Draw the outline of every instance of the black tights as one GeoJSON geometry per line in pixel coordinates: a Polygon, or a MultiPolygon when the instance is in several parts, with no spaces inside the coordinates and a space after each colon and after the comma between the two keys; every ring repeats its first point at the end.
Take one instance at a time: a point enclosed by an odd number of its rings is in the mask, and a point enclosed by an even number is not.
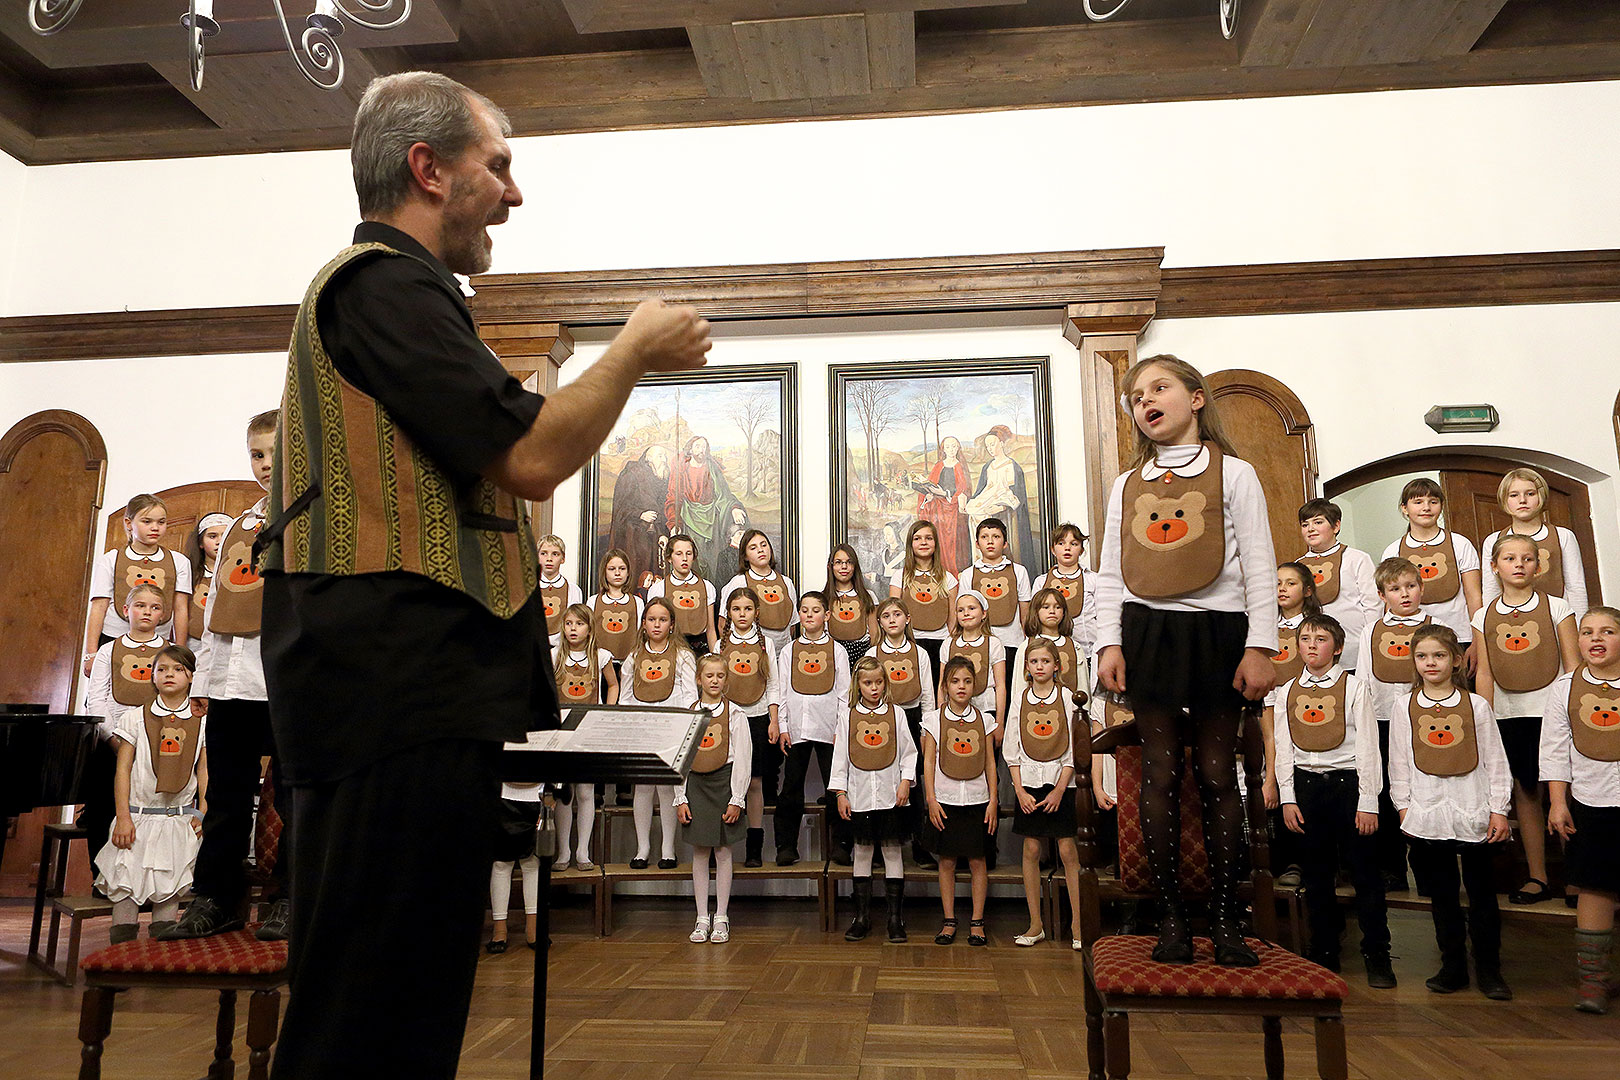
{"type": "Polygon", "coordinates": [[[1236,761],[1240,715],[1237,709],[1193,710],[1190,718],[1165,707],[1145,703],[1136,705],[1137,722],[1143,740],[1141,821],[1149,867],[1167,921],[1181,931],[1186,927],[1180,880],[1181,790],[1184,745],[1192,746],[1194,771],[1200,791],[1205,842],[1213,890],[1210,909],[1214,937],[1237,936],[1237,879],[1246,857],[1243,829],[1243,807],[1238,787],[1236,761]]]}

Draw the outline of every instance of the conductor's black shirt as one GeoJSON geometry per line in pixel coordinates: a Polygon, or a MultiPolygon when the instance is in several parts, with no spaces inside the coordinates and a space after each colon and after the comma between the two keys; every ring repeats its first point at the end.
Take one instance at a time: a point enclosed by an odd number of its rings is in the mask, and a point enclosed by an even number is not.
{"type": "MultiPolygon", "coordinates": [[[[392,572],[357,575],[273,574],[265,576],[262,650],[277,751],[286,780],[298,785],[340,779],[399,749],[439,739],[512,740],[530,729],[553,725],[557,709],[543,605],[537,592],[516,615],[503,621],[470,597],[418,574],[392,572]]],[[[382,404],[406,435],[462,490],[531,427],[544,399],[524,389],[482,342],[454,275],[416,240],[393,227],[369,221],[355,228],[354,243],[381,242],[416,258],[371,258],[346,268],[328,284],[316,309],[317,327],[327,354],[344,379],[382,404]]]]}

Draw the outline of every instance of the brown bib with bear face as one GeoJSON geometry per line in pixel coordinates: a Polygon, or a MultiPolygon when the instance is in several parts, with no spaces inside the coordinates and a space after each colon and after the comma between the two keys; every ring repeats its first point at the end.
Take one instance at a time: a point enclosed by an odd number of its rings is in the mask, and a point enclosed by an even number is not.
{"type": "Polygon", "coordinates": [[[1103,719],[1105,727],[1119,726],[1134,720],[1134,710],[1126,704],[1119,702],[1112,695],[1104,697],[1103,719]]]}
{"type": "Polygon", "coordinates": [[[606,650],[618,661],[623,662],[636,646],[637,630],[635,623],[635,602],[629,599],[624,603],[609,602],[598,596],[592,602],[594,632],[597,645],[606,650]]]}
{"type": "Polygon", "coordinates": [[[1285,704],[1290,739],[1298,750],[1319,753],[1334,750],[1343,744],[1347,730],[1347,676],[1342,670],[1337,680],[1330,685],[1306,687],[1296,682],[1290,687],[1285,704]]]}
{"type": "Polygon", "coordinates": [[[974,564],[969,576],[971,588],[983,595],[987,602],[987,614],[990,625],[996,627],[1010,626],[1016,621],[1018,613],[1018,594],[1016,572],[1011,562],[997,570],[984,570],[974,564]]]}
{"type": "Polygon", "coordinates": [[[922,683],[920,676],[919,648],[913,641],[907,649],[896,653],[881,649],[876,654],[882,665],[888,682],[889,700],[895,704],[904,707],[916,702],[921,697],[922,683]]]}
{"type": "Polygon", "coordinates": [[[562,663],[556,673],[559,701],[563,706],[590,705],[599,703],[600,671],[593,674],[589,655],[577,662],[573,661],[572,655],[565,653],[562,663]]]}
{"type": "Polygon", "coordinates": [[[938,751],[941,772],[948,778],[959,781],[971,781],[982,777],[985,772],[985,759],[984,752],[987,736],[982,716],[978,709],[970,706],[970,716],[964,720],[954,717],[944,708],[940,714],[940,744],[938,751]]]}
{"type": "Polygon", "coordinates": [[[254,526],[248,527],[241,516],[234,521],[221,540],[215,569],[214,584],[210,596],[209,630],[219,634],[242,635],[259,633],[262,625],[262,596],[263,582],[257,571],[252,550],[254,541],[263,524],[264,518],[257,518],[254,526]]]}
{"type": "Polygon", "coordinates": [[[721,648],[726,668],[726,684],[728,697],[746,710],[761,701],[766,693],[768,680],[766,640],[761,636],[751,643],[734,641],[728,636],[721,648]]]}
{"type": "Polygon", "coordinates": [[[1620,761],[1620,687],[1588,681],[1584,667],[1577,671],[1572,681],[1568,702],[1568,713],[1575,750],[1588,759],[1607,762],[1620,761]]]}
{"type": "Polygon", "coordinates": [[[914,631],[937,631],[944,628],[947,621],[949,601],[947,591],[942,581],[931,572],[919,572],[902,589],[902,600],[907,610],[914,631]]]}
{"type": "Polygon", "coordinates": [[[1316,554],[1308,551],[1296,560],[1311,572],[1315,583],[1317,602],[1324,606],[1337,600],[1340,593],[1342,564],[1345,548],[1341,543],[1332,554],[1316,554]]]}
{"type": "Polygon", "coordinates": [[[709,715],[699,742],[699,748],[693,760],[691,772],[703,774],[712,773],[727,764],[730,752],[730,704],[723,699],[718,705],[702,705],[709,715]]]}
{"type": "Polygon", "coordinates": [[[708,629],[707,592],[704,579],[698,578],[684,585],[677,585],[667,576],[664,580],[664,595],[674,610],[676,628],[680,633],[689,637],[706,634],[708,629]]]}
{"type": "Polygon", "coordinates": [[[1121,571],[1125,583],[1133,595],[1146,599],[1166,599],[1188,595],[1206,587],[1218,579],[1225,562],[1223,454],[1215,444],[1206,442],[1208,465],[1198,476],[1182,477],[1171,469],[1153,481],[1143,479],[1141,467],[1130,471],[1122,493],[1121,571]]]}
{"type": "Polygon", "coordinates": [[[1019,715],[1020,733],[1023,750],[1032,760],[1044,762],[1056,760],[1068,753],[1070,746],[1069,728],[1061,690],[1048,704],[1033,701],[1027,688],[1021,699],[1019,715]]]}
{"type": "Polygon", "coordinates": [[[642,646],[635,648],[627,662],[631,668],[634,694],[637,701],[646,704],[658,704],[667,700],[673,691],[676,672],[677,652],[671,643],[662,654],[651,653],[642,646]]]}
{"type": "Polygon", "coordinates": [[[112,697],[118,704],[131,707],[146,706],[156,700],[157,692],[152,683],[152,677],[156,654],[169,644],[159,636],[146,643],[133,647],[127,645],[123,636],[111,643],[112,697]]]}
{"type": "Polygon", "coordinates": [[[851,707],[849,717],[849,760],[852,768],[870,772],[882,771],[893,764],[897,756],[897,741],[894,706],[888,704],[883,711],[873,713],[865,712],[857,707],[851,707]]]}
{"type": "Polygon", "coordinates": [[[569,585],[566,579],[559,578],[556,585],[539,584],[537,591],[542,601],[548,632],[555,634],[560,632],[562,618],[568,606],[569,585]]]}
{"type": "Polygon", "coordinates": [[[1072,693],[1078,689],[1079,665],[1080,655],[1073,636],[1064,638],[1061,644],[1056,640],[1042,635],[1038,640],[1044,640],[1053,645],[1058,653],[1059,665],[1057,682],[1072,693]]]}
{"type": "Polygon", "coordinates": [[[1410,685],[1416,681],[1417,673],[1412,656],[1411,641],[1417,629],[1429,621],[1425,619],[1423,624],[1410,625],[1391,625],[1381,620],[1374,622],[1372,668],[1374,677],[1383,683],[1410,685]]]}
{"type": "Polygon", "coordinates": [[[862,609],[861,597],[853,591],[846,593],[836,590],[830,597],[831,605],[828,614],[828,627],[834,639],[841,642],[857,641],[869,633],[867,619],[862,609]]]}
{"type": "Polygon", "coordinates": [[[162,794],[177,794],[185,789],[193,773],[199,750],[201,717],[157,714],[150,703],[143,707],[144,727],[156,780],[155,790],[162,794]]]}
{"type": "Polygon", "coordinates": [[[1565,597],[1565,586],[1560,539],[1556,527],[1548,523],[1546,538],[1537,542],[1538,554],[1538,568],[1534,575],[1533,584],[1540,591],[1548,595],[1565,597]]]}
{"type": "Polygon", "coordinates": [[[946,661],[959,656],[966,656],[974,666],[973,695],[976,697],[986,691],[992,662],[990,643],[992,635],[983,633],[977,645],[969,645],[956,635],[951,636],[946,653],[946,661]]]}
{"type": "Polygon", "coordinates": [[[188,621],[188,639],[200,639],[205,629],[207,601],[212,587],[212,572],[206,572],[201,580],[193,582],[193,588],[188,621]]]}
{"type": "Polygon", "coordinates": [[[747,584],[759,597],[758,624],[766,629],[775,632],[783,631],[790,625],[793,611],[790,594],[785,581],[779,573],[773,572],[769,578],[757,579],[745,574],[747,584]]]}
{"type": "Polygon", "coordinates": [[[1479,766],[1479,756],[1471,694],[1461,690],[1457,705],[1441,706],[1432,704],[1420,690],[1414,690],[1409,699],[1409,716],[1412,732],[1413,763],[1416,768],[1430,776],[1447,777],[1467,775],[1479,766]]]}
{"type": "Polygon", "coordinates": [[[1297,626],[1291,628],[1278,625],[1279,650],[1271,656],[1273,664],[1276,683],[1280,685],[1291,679],[1295,679],[1304,671],[1304,665],[1299,649],[1297,626]]]}
{"type": "Polygon", "coordinates": [[[1452,535],[1447,529],[1442,534],[1443,543],[1417,544],[1413,542],[1409,532],[1402,535],[1398,549],[1399,556],[1408,560],[1418,569],[1422,586],[1421,603],[1427,605],[1446,602],[1454,598],[1462,585],[1452,535]]]}
{"type": "Polygon", "coordinates": [[[162,591],[165,616],[172,616],[176,594],[177,562],[174,552],[160,545],[154,559],[130,559],[128,544],[118,549],[113,570],[113,586],[112,607],[120,616],[124,613],[130,591],[137,585],[151,585],[162,591]]]}
{"type": "Polygon", "coordinates": [[[1499,613],[1499,600],[1487,604],[1483,630],[1492,680],[1503,689],[1515,693],[1529,692],[1549,686],[1561,672],[1561,663],[1556,626],[1552,619],[1548,597],[1539,593],[1533,598],[1534,608],[1516,610],[1509,614],[1499,613]]]}
{"type": "Polygon", "coordinates": [[[1078,619],[1082,613],[1085,589],[1083,568],[1078,570],[1073,577],[1060,577],[1058,568],[1053,567],[1048,573],[1045,579],[1045,587],[1059,591],[1064,597],[1068,614],[1071,619],[1078,619]]]}
{"type": "Polygon", "coordinates": [[[817,644],[809,643],[801,639],[794,642],[791,651],[792,670],[789,677],[792,691],[803,696],[817,696],[831,693],[835,685],[835,661],[832,650],[838,647],[830,639],[817,644]]]}

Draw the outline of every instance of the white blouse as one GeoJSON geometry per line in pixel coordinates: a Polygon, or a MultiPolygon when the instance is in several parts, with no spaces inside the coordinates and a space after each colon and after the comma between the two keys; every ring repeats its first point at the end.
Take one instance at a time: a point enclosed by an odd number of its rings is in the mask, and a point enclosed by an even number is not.
{"type": "MultiPolygon", "coordinates": [[[[1570,796],[1586,806],[1620,807],[1620,762],[1599,761],[1582,755],[1574,747],[1568,703],[1574,673],[1563,673],[1549,688],[1541,731],[1540,754],[1540,774],[1543,781],[1563,781],[1571,784],[1570,796]]],[[[1593,687],[1593,692],[1620,697],[1620,679],[1602,682],[1583,669],[1580,675],[1582,682],[1593,687]]]]}
{"type": "MultiPolygon", "coordinates": [[[[1339,747],[1328,751],[1303,751],[1294,746],[1286,713],[1287,696],[1296,680],[1284,684],[1278,691],[1279,710],[1274,720],[1275,768],[1281,804],[1296,803],[1293,772],[1296,768],[1315,773],[1355,769],[1358,782],[1358,812],[1378,813],[1378,799],[1383,787],[1382,760],[1370,689],[1364,680],[1349,673],[1345,688],[1346,711],[1344,740],[1339,747]]],[[[1335,665],[1319,678],[1304,670],[1296,682],[1305,689],[1334,685],[1344,668],[1335,665]]]]}
{"type": "MultiPolygon", "coordinates": [[[[1490,706],[1480,696],[1470,694],[1480,765],[1464,776],[1437,777],[1418,770],[1413,763],[1411,726],[1408,711],[1410,693],[1401,696],[1389,734],[1389,794],[1395,809],[1406,811],[1400,827],[1409,837],[1477,843],[1485,840],[1491,813],[1507,815],[1511,803],[1512,779],[1503,744],[1490,706]]],[[[1462,692],[1454,690],[1434,705],[1456,705],[1462,692]]]]}
{"type": "MultiPolygon", "coordinates": [[[[893,710],[896,747],[895,759],[883,770],[874,771],[852,768],[849,758],[849,725],[847,721],[839,725],[835,733],[832,770],[827,784],[828,790],[845,792],[855,813],[865,813],[892,808],[896,805],[900,782],[915,778],[919,753],[902,710],[898,707],[893,710]]],[[[851,710],[858,715],[879,715],[884,709],[870,709],[859,703],[851,710]]],[[[922,795],[913,789],[909,799],[914,803],[920,802],[922,795]]]]}
{"type": "MultiPolygon", "coordinates": [[[[1571,531],[1559,526],[1550,526],[1544,523],[1534,534],[1520,534],[1531,540],[1540,541],[1547,539],[1549,527],[1556,531],[1560,551],[1564,584],[1563,599],[1567,601],[1577,618],[1583,617],[1589,606],[1589,595],[1579,543],[1571,531]]],[[[1482,575],[1482,599],[1486,604],[1501,594],[1500,582],[1495,573],[1487,569],[1482,575]]],[[[1487,536],[1480,549],[1481,560],[1488,559],[1496,541],[1504,533],[1497,531],[1487,536]]]]}
{"type": "MultiPolygon", "coordinates": [[[[969,781],[959,781],[946,776],[942,768],[941,733],[941,717],[946,716],[961,721],[969,719],[968,715],[957,714],[947,705],[935,712],[924,716],[921,727],[924,735],[933,738],[936,748],[934,778],[934,791],[936,799],[944,806],[967,806],[985,803],[989,801],[989,783],[986,774],[969,781]]],[[[997,727],[995,713],[981,711],[986,738],[991,739],[997,727]]],[[[992,773],[995,767],[992,763],[988,768],[992,773]]]]}
{"type": "MultiPolygon", "coordinates": [[[[1089,732],[1082,731],[1077,734],[1075,728],[1076,718],[1061,684],[1056,684],[1047,696],[1037,698],[1027,688],[1009,700],[1007,721],[1002,744],[1002,754],[1008,768],[1019,768],[1017,780],[1025,788],[1034,789],[1057,784],[1063,769],[1073,769],[1073,739],[1088,737],[1089,732]],[[1027,756],[1022,746],[1021,704],[1026,699],[1033,704],[1048,705],[1055,701],[1060,702],[1069,725],[1070,741],[1070,753],[1050,761],[1039,761],[1027,756]]],[[[1075,787],[1072,770],[1067,787],[1075,787]]],[[[1079,721],[1084,726],[1084,718],[1079,721]]]]}
{"type": "MultiPolygon", "coordinates": [[[[752,735],[747,717],[737,705],[727,703],[729,715],[729,730],[727,762],[732,766],[729,805],[746,808],[746,799],[751,780],[752,735]]],[[[689,777],[675,787],[674,805],[679,806],[689,802],[686,792],[689,777]]],[[[718,713],[719,703],[712,706],[704,706],[712,717],[718,713]]]]}
{"type": "Polygon", "coordinates": [[[786,645],[775,659],[771,676],[777,691],[779,728],[788,733],[791,743],[806,741],[833,744],[839,721],[847,715],[851,677],[847,652],[824,630],[820,639],[800,638],[802,644],[827,645],[834,662],[834,684],[831,691],[818,695],[803,695],[793,690],[791,681],[793,644],[786,645]]]}

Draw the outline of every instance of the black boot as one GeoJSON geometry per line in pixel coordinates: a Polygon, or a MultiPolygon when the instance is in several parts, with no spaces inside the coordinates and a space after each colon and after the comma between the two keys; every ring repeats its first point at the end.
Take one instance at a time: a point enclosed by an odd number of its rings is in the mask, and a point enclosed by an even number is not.
{"type": "Polygon", "coordinates": [[[1222,896],[1219,888],[1211,901],[1211,922],[1210,931],[1216,963],[1221,966],[1244,967],[1258,966],[1259,958],[1244,940],[1242,924],[1235,896],[1222,896]]]}
{"type": "Polygon", "coordinates": [[[904,878],[885,878],[885,886],[887,913],[887,933],[889,943],[904,943],[908,940],[903,917],[903,904],[905,883],[904,878]]]}
{"type": "Polygon", "coordinates": [[[858,941],[867,937],[870,927],[870,904],[873,887],[872,877],[852,878],[852,889],[855,908],[855,917],[844,935],[846,941],[858,941]]]}
{"type": "Polygon", "coordinates": [[[745,867],[761,867],[764,838],[764,828],[749,828],[746,835],[745,860],[745,867]]]}

